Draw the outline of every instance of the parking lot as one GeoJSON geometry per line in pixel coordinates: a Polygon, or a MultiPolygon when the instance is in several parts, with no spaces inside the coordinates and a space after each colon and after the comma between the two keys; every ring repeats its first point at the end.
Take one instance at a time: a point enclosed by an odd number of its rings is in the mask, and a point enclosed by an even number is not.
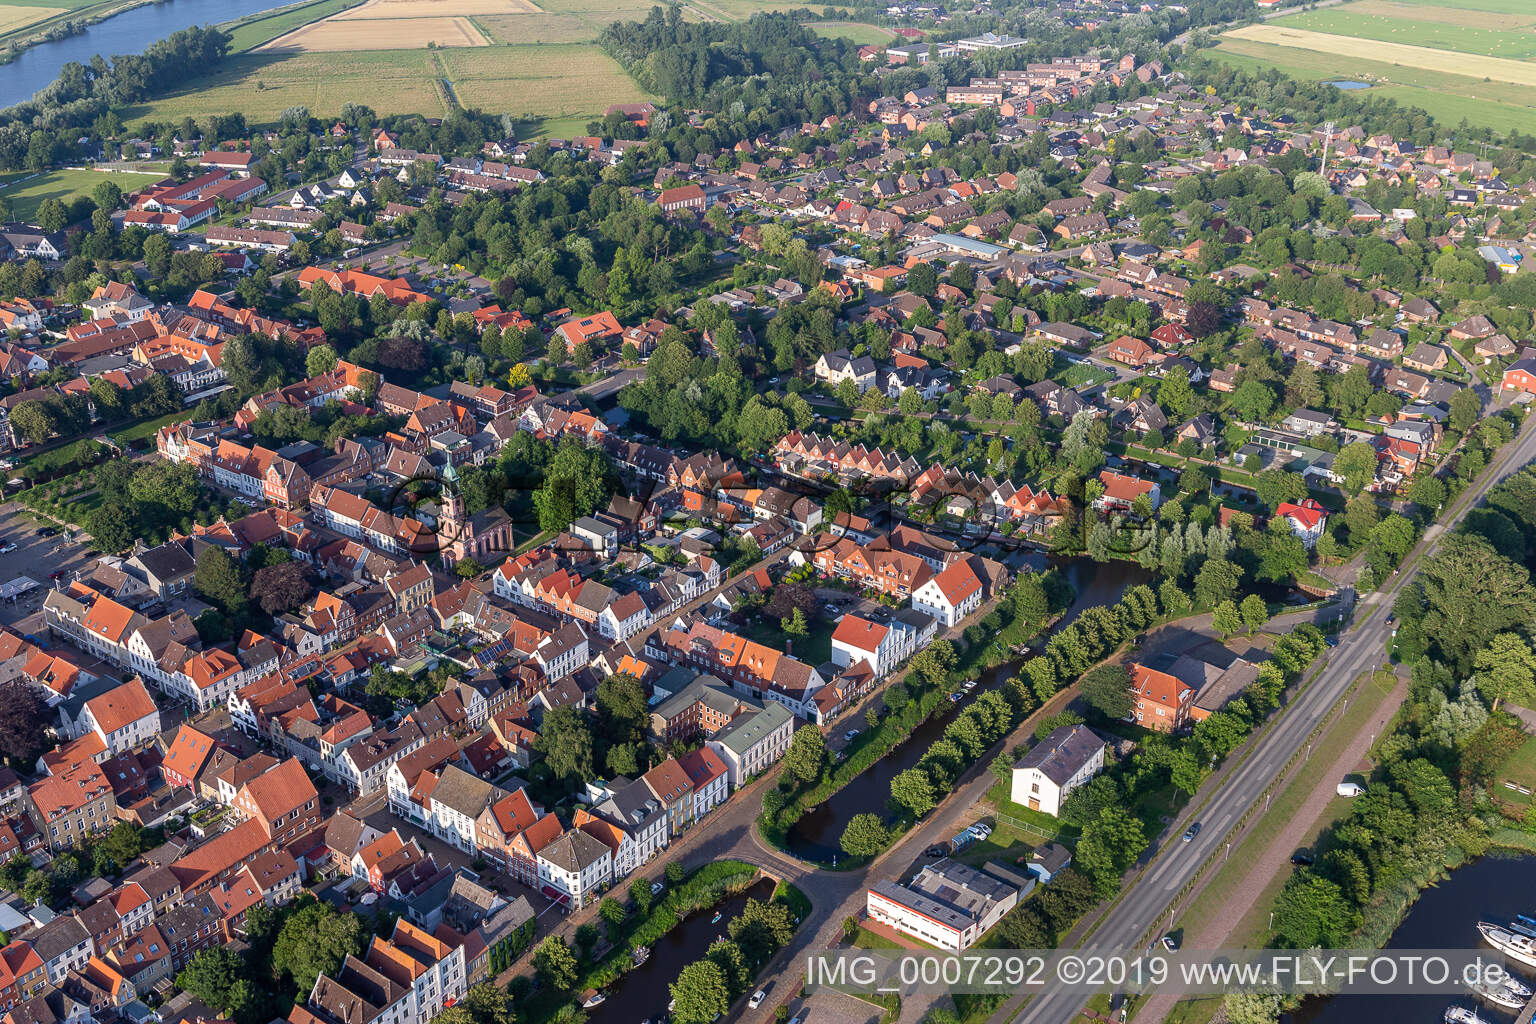
{"type": "Polygon", "coordinates": [[[0,625],[16,625],[40,613],[43,601],[54,583],[50,576],[54,572],[68,573],[87,565],[86,547],[81,543],[67,539],[61,529],[52,536],[40,536],[38,531],[47,529],[22,513],[13,502],[0,506],[0,548],[13,544],[15,548],[0,555],[0,584],[24,576],[36,580],[39,586],[13,600],[0,600],[0,625]]]}

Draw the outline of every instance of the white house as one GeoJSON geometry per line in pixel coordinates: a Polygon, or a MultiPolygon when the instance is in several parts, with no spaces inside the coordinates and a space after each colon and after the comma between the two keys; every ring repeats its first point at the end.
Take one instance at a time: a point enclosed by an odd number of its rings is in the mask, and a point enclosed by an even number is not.
{"type": "Polygon", "coordinates": [[[899,636],[887,625],[873,622],[855,615],[847,615],[840,621],[831,638],[831,661],[843,669],[864,660],[871,666],[877,678],[884,677],[896,666],[899,655],[899,636]]]}
{"type": "Polygon", "coordinates": [[[1275,514],[1288,524],[1293,534],[1300,539],[1308,549],[1312,548],[1325,531],[1328,511],[1314,499],[1308,497],[1299,503],[1285,502],[1278,506],[1275,514]]]}
{"type": "Polygon", "coordinates": [[[946,627],[952,627],[981,605],[983,587],[980,579],[967,561],[960,559],[913,591],[911,601],[912,607],[932,616],[946,627]]]}
{"type": "Polygon", "coordinates": [[[1036,745],[1012,768],[1010,799],[1015,803],[1056,816],[1063,800],[1075,789],[1091,780],[1104,767],[1105,743],[1084,724],[1060,727],[1036,745]]]}
{"type": "Polygon", "coordinates": [[[540,850],[536,856],[540,883],[561,893],[563,903],[574,909],[582,907],[597,896],[599,888],[612,878],[612,853],[607,845],[580,829],[572,829],[540,850]]]}
{"type": "Polygon", "coordinates": [[[814,367],[814,373],[817,379],[825,381],[834,387],[844,380],[852,380],[861,393],[876,385],[876,367],[874,361],[868,356],[853,357],[848,349],[840,349],[820,356],[814,367]]]}

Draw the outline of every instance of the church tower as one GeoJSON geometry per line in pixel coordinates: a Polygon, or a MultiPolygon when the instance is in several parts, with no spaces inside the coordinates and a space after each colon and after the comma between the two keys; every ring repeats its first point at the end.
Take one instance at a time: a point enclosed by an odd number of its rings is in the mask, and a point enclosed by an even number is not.
{"type": "Polygon", "coordinates": [[[473,522],[465,513],[463,498],[458,483],[457,473],[450,458],[441,476],[440,493],[440,511],[438,527],[439,540],[444,560],[455,563],[467,557],[474,548],[473,522]]]}

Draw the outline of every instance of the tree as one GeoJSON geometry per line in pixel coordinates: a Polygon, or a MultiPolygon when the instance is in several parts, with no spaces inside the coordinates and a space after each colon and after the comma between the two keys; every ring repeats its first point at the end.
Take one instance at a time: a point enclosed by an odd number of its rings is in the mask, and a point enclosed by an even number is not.
{"type": "Polygon", "coordinates": [[[802,637],[808,633],[808,625],[804,611],[796,606],[788,616],[783,617],[780,621],[782,631],[789,636],[802,637]]]}
{"type": "Polygon", "coordinates": [[[708,958],[690,964],[682,969],[676,982],[670,985],[674,1010],[671,1018],[679,1024],[708,1024],[727,1013],[730,1003],[730,993],[724,973],[718,964],[708,958]]]}
{"type": "Polygon", "coordinates": [[[604,738],[610,743],[627,743],[643,740],[649,719],[647,703],[643,686],[638,679],[626,673],[617,673],[606,678],[597,688],[596,697],[599,724],[604,738]]]}
{"type": "Polygon", "coordinates": [[[1183,366],[1176,366],[1167,373],[1159,386],[1157,396],[1158,402],[1176,419],[1182,420],[1192,406],[1195,396],[1190,384],[1188,371],[1183,366]]]}
{"type": "Polygon", "coordinates": [[[1239,574],[1237,566],[1223,558],[1210,557],[1205,560],[1196,576],[1194,588],[1197,601],[1204,606],[1213,607],[1233,597],[1239,584],[1239,574]]]}
{"type": "Polygon", "coordinates": [[[233,616],[242,613],[246,606],[246,588],[239,566],[223,549],[210,545],[199,553],[194,570],[193,589],[226,614],[233,616]]]}
{"type": "Polygon", "coordinates": [[[557,992],[568,993],[575,985],[579,965],[575,953],[559,935],[550,935],[539,944],[533,955],[533,964],[541,981],[557,992]]]}
{"type": "Polygon", "coordinates": [[[1368,492],[1362,491],[1350,498],[1346,504],[1344,519],[1352,542],[1357,543],[1368,536],[1379,520],[1379,510],[1374,500],[1368,492]]]}
{"type": "Polygon", "coordinates": [[[1268,607],[1262,598],[1255,594],[1248,594],[1242,601],[1239,609],[1241,614],[1242,622],[1250,634],[1254,633],[1268,621],[1268,607]]]}
{"type": "Polygon", "coordinates": [[[903,771],[894,776],[890,784],[890,802],[897,811],[915,819],[920,818],[935,806],[939,798],[928,772],[918,766],[903,771]]]}
{"type": "Polygon", "coordinates": [[[1124,665],[1107,663],[1098,666],[1086,673],[1079,682],[1079,691],[1088,703],[1108,718],[1117,719],[1125,718],[1132,712],[1132,700],[1130,690],[1130,674],[1124,665]]]}
{"type": "Polygon", "coordinates": [[[590,723],[585,711],[571,706],[554,707],[546,712],[534,747],[545,755],[545,763],[555,777],[570,786],[594,776],[594,742],[590,723]]]}
{"type": "Polygon", "coordinates": [[[84,525],[99,549],[109,552],[118,552],[132,544],[136,536],[135,526],[125,506],[119,502],[104,502],[90,512],[84,525]]]}
{"type": "Polygon", "coordinates": [[[1084,827],[1074,855],[1074,863],[1089,876],[1100,896],[1106,898],[1118,891],[1121,876],[1135,862],[1147,845],[1141,821],[1121,805],[1103,807],[1096,819],[1084,827]]]}
{"type": "Polygon", "coordinates": [[[572,435],[567,435],[560,444],[545,471],[543,483],[532,495],[541,530],[554,533],[563,530],[578,518],[591,513],[606,503],[612,491],[611,465],[601,449],[589,448],[572,435]]]}
{"type": "Polygon", "coordinates": [[[1218,604],[1213,611],[1213,626],[1224,639],[1238,633],[1243,627],[1243,622],[1240,611],[1235,603],[1229,599],[1218,604]]]}
{"type": "Polygon", "coordinates": [[[1316,946],[1334,948],[1348,942],[1357,916],[1338,884],[1330,880],[1305,872],[1294,874],[1288,879],[1275,903],[1275,927],[1277,944],[1284,948],[1304,949],[1316,946]]]}
{"type": "Polygon", "coordinates": [[[310,377],[316,377],[329,372],[335,368],[339,360],[337,352],[331,345],[322,343],[309,351],[306,357],[306,371],[310,377]]]}
{"type": "Polygon", "coordinates": [[[1527,570],[1499,555],[1484,539],[1467,535],[1446,536],[1436,553],[1424,562],[1415,579],[1426,609],[1421,625],[1424,636],[1452,669],[1465,674],[1472,666],[1474,653],[1488,644],[1495,635],[1525,627],[1536,618],[1536,591],[1532,588],[1527,570]]]}
{"type": "Polygon", "coordinates": [[[825,739],[820,729],[812,725],[804,725],[795,732],[784,758],[784,772],[801,785],[810,784],[820,777],[826,758],[825,739]]]}
{"type": "Polygon", "coordinates": [[[1526,640],[1516,633],[1506,632],[1493,636],[1487,646],[1477,653],[1474,663],[1478,673],[1476,679],[1479,692],[1492,701],[1492,709],[1497,710],[1501,702],[1508,699],[1529,707],[1536,702],[1536,654],[1526,640]]]}
{"type": "Polygon", "coordinates": [[[650,884],[645,878],[635,878],[631,883],[628,890],[631,899],[636,905],[641,913],[648,913],[654,899],[650,888],[650,884]]]}
{"type": "Polygon", "coordinates": [[[1333,466],[1334,473],[1342,479],[1345,492],[1358,493],[1374,480],[1378,459],[1375,451],[1367,442],[1354,442],[1342,448],[1335,458],[1333,466]]]}
{"type": "Polygon", "coordinates": [[[878,816],[872,813],[862,813],[853,816],[848,822],[840,838],[840,847],[851,857],[872,858],[879,854],[889,842],[889,832],[878,816]]]}
{"type": "Polygon", "coordinates": [[[236,984],[246,973],[245,963],[229,946],[215,946],[198,951],[176,977],[176,986],[190,993],[207,1006],[224,1014],[230,1014],[234,1008],[231,1004],[231,996],[236,984]]]}
{"type": "Polygon", "coordinates": [[[1476,393],[1470,388],[1458,389],[1452,397],[1449,405],[1450,425],[1453,430],[1464,434],[1476,424],[1481,414],[1481,403],[1476,393]]]}
{"type": "Polygon", "coordinates": [[[599,915],[605,923],[608,936],[612,940],[625,919],[627,914],[622,904],[617,900],[610,897],[606,897],[601,900],[598,910],[599,915]]]}
{"type": "Polygon", "coordinates": [[[29,444],[39,444],[45,442],[56,433],[58,424],[56,419],[43,402],[33,400],[18,403],[10,414],[9,420],[12,430],[29,444]]]}
{"type": "Polygon", "coordinates": [[[275,615],[298,606],[312,592],[304,565],[299,562],[288,562],[259,569],[253,576],[250,591],[250,595],[267,615],[275,615]]]}
{"type": "Polygon", "coordinates": [[[355,914],[339,912],[327,904],[309,901],[287,917],[273,944],[271,959],[274,974],[290,976],[296,991],[311,991],[319,974],[334,976],[347,955],[360,956],[365,944],[360,920],[355,914]]]}
{"type": "Polygon", "coordinates": [[[740,946],[750,962],[760,966],[776,951],[786,945],[794,934],[795,922],[791,919],[788,907],[782,902],[770,900],[766,902],[749,898],[741,911],[728,927],[730,938],[740,946]]]}

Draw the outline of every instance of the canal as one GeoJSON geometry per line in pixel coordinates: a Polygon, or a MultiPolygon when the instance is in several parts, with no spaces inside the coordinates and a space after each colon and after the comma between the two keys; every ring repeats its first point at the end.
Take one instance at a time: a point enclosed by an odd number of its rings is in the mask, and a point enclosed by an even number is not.
{"type": "Polygon", "coordinates": [[[689,917],[655,943],[646,962],[623,976],[607,989],[605,1002],[585,1012],[588,1024],[635,1024],[642,1021],[660,1021],[667,1017],[671,985],[685,966],[702,958],[716,938],[726,936],[729,925],[752,897],[764,903],[771,898],[774,888],[773,880],[762,878],[746,890],[728,898],[711,910],[704,910],[689,917]],[[711,923],[715,909],[721,912],[720,922],[711,923]]]}
{"type": "MultiPolygon", "coordinates": [[[[1452,872],[1445,881],[1424,891],[1387,944],[1388,949],[1483,948],[1491,958],[1498,958],[1497,952],[1482,944],[1475,925],[1482,919],[1505,925],[1516,915],[1536,912],[1536,857],[1488,856],[1452,872]]],[[[1411,1021],[1438,1024],[1452,1001],[1472,1010],[1491,1024],[1512,1021],[1517,1013],[1475,1000],[1470,992],[1458,999],[1445,995],[1343,995],[1309,1001],[1289,1017],[1289,1024],[1404,1024],[1411,1021]]],[[[1506,966],[1530,982],[1534,971],[1505,959],[1506,966]]]]}
{"type": "Polygon", "coordinates": [[[61,39],[39,43],[19,53],[11,62],[0,66],[0,109],[26,101],[57,78],[66,63],[75,62],[86,65],[98,54],[110,60],[119,55],[141,53],[153,43],[183,29],[196,25],[220,24],[288,4],[293,0],[169,0],[134,8],[87,27],[84,32],[61,39]]]}
{"type": "MultiPolygon", "coordinates": [[[[884,815],[892,777],[915,766],[955,716],[977,694],[997,687],[1019,669],[1019,661],[1010,661],[987,673],[960,703],[948,703],[875,764],[821,804],[805,814],[791,827],[786,836],[786,849],[794,855],[811,861],[830,862],[844,855],[839,843],[844,826],[853,815],[865,812],[884,815]]],[[[1098,605],[1113,605],[1127,589],[1154,580],[1153,574],[1131,562],[1099,563],[1085,557],[1052,561],[1043,556],[1031,556],[1030,567],[1038,572],[1051,567],[1057,568],[1074,588],[1074,600],[1055,628],[1059,629],[1074,620],[1084,609],[1098,605]]],[[[991,751],[981,759],[990,761],[991,751]]]]}

